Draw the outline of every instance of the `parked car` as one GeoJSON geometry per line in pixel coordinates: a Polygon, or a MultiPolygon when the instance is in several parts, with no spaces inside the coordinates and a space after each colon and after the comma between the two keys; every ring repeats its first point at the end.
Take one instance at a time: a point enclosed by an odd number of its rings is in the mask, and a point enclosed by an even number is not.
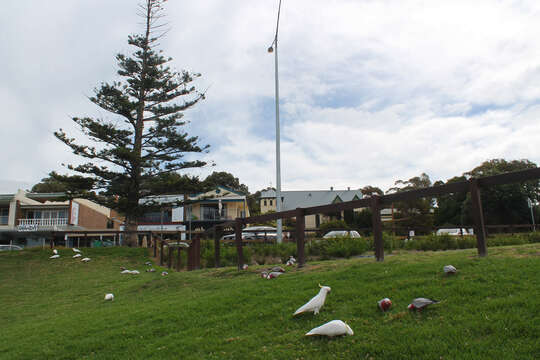
{"type": "Polygon", "coordinates": [[[19,250],[23,250],[23,247],[15,245],[0,245],[0,251],[8,251],[19,250]]]}
{"type": "Polygon", "coordinates": [[[329,232],[322,237],[325,239],[343,237],[357,238],[361,238],[360,234],[357,231],[353,230],[335,230],[329,232]]]}
{"type": "MultiPolygon", "coordinates": [[[[275,240],[277,235],[277,229],[273,227],[267,226],[254,226],[250,227],[243,228],[242,235],[242,240],[253,240],[260,239],[275,240]]],[[[234,241],[236,236],[235,234],[230,234],[222,237],[221,240],[228,241],[234,241]]]]}
{"type": "Polygon", "coordinates": [[[454,236],[469,235],[468,231],[464,228],[445,228],[437,230],[436,235],[449,235],[454,236]]]}

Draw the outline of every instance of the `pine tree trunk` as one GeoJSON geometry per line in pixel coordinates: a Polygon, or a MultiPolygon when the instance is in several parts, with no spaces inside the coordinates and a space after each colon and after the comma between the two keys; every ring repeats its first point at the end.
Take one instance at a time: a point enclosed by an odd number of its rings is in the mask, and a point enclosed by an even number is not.
{"type": "Polygon", "coordinates": [[[126,228],[125,226],[126,233],[124,246],[125,245],[129,247],[137,247],[138,245],[138,241],[137,230],[138,226],[137,222],[130,219],[126,218],[126,228]]]}

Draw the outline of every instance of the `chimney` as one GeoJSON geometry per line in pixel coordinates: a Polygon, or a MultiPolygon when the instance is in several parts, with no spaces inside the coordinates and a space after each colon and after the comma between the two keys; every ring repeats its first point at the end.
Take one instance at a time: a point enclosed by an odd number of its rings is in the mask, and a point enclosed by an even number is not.
{"type": "Polygon", "coordinates": [[[330,191],[333,191],[333,186],[331,186],[330,189],[330,191]]]}
{"type": "Polygon", "coordinates": [[[347,191],[350,191],[350,187],[347,187],[347,191]]]}

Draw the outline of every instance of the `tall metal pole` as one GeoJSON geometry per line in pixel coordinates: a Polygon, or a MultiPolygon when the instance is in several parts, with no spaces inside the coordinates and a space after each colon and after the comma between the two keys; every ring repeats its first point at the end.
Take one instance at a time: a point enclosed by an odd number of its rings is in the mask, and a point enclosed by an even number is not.
{"type": "MultiPolygon", "coordinates": [[[[268,50],[270,52],[275,51],[275,96],[276,118],[276,211],[281,212],[281,182],[280,159],[280,131],[279,108],[279,87],[278,64],[278,35],[281,1],[279,1],[278,13],[275,36],[272,45],[268,50]]],[[[277,242],[282,243],[282,219],[277,219],[277,242]]]]}

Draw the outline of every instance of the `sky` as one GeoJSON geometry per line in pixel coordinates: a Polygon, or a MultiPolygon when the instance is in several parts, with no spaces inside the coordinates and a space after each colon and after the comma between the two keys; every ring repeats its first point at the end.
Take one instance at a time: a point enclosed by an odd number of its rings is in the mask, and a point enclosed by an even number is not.
{"type": "MultiPolygon", "coordinates": [[[[282,0],[278,44],[280,109],[282,190],[356,189],[370,185],[386,190],[398,179],[408,179],[426,172],[433,181],[456,177],[490,159],[527,159],[540,164],[540,41],[540,1],[337,0],[282,0]]],[[[67,173],[62,164],[82,163],[52,133],[60,128],[74,136],[79,133],[71,118],[75,116],[112,117],[87,100],[99,83],[117,81],[115,54],[131,52],[126,36],[142,31],[142,20],[136,16],[138,0],[53,1],[7,0],[0,15],[0,39],[2,44],[0,94],[0,142],[3,155],[0,194],[29,188],[53,171],[67,173]]],[[[253,192],[276,184],[274,55],[267,52],[275,33],[278,0],[170,0],[165,4],[169,33],[160,43],[165,55],[173,58],[172,68],[202,73],[195,86],[206,93],[206,99],[184,113],[189,134],[199,137],[201,145],[210,145],[210,151],[198,158],[216,164],[186,173],[203,178],[213,171],[231,172],[253,192]]]]}

